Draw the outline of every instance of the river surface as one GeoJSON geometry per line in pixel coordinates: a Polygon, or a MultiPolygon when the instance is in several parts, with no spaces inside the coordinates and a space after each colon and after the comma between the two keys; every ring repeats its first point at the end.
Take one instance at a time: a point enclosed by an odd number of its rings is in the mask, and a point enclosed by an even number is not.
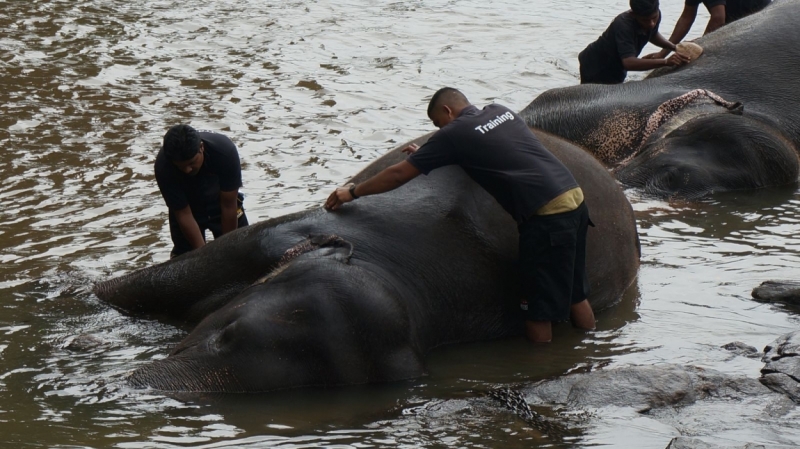
{"type": "MultiPolygon", "coordinates": [[[[468,401],[495,385],[521,383],[591,368],[668,362],[699,366],[756,378],[762,362],[729,354],[719,346],[737,340],[761,349],[781,334],[800,328],[800,319],[788,310],[751,301],[750,290],[765,279],[795,279],[800,259],[800,197],[796,187],[715,197],[695,204],[670,204],[629,195],[637,214],[644,254],[639,278],[619,305],[598,315],[598,331],[586,334],[559,327],[552,345],[534,348],[519,339],[442,348],[428,357],[429,376],[413,382],[337,389],[256,395],[173,397],[127,388],[123,379],[133,368],[166,355],[186,332],[157,322],[126,317],[98,301],[88,290],[93,282],[166,260],[170,249],[166,210],[155,183],[152,166],[166,128],[181,121],[228,134],[240,148],[246,205],[251,222],[319,206],[330,191],[392,147],[432,130],[424,114],[429,96],[444,84],[461,88],[476,105],[499,102],[519,111],[544,90],[578,83],[577,52],[599,35],[628,2],[618,0],[532,1],[421,0],[413,1],[213,0],[0,0],[0,309],[0,447],[251,447],[593,447],[662,448],[680,432],[720,444],[800,444],[800,419],[795,411],[777,421],[757,419],[759,405],[708,404],[681,426],[669,426],[625,410],[591,419],[563,443],[542,437],[508,413],[472,413],[468,401]]],[[[668,35],[680,12],[682,1],[664,1],[662,31],[668,35]]],[[[700,35],[708,17],[703,8],[690,38],[700,35]]]]}

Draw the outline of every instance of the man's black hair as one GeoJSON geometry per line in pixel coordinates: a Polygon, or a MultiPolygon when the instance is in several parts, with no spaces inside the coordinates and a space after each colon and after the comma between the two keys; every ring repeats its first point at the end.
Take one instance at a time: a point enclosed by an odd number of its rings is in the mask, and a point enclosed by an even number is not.
{"type": "Polygon", "coordinates": [[[196,130],[189,125],[179,124],[170,128],[164,136],[163,141],[163,148],[165,155],[169,161],[178,162],[186,161],[193,158],[199,152],[201,140],[196,130]]]}
{"type": "Polygon", "coordinates": [[[457,89],[449,87],[443,87],[435,92],[430,101],[428,106],[427,113],[429,117],[438,105],[447,102],[464,103],[469,104],[469,102],[465,95],[457,89]]]}
{"type": "Polygon", "coordinates": [[[648,17],[652,15],[660,9],[659,0],[630,0],[630,7],[633,14],[642,17],[648,17]]]}

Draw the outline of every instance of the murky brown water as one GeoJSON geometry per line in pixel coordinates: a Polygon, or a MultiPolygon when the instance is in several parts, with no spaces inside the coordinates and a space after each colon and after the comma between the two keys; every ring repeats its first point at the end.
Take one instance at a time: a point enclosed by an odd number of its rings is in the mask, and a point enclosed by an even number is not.
{"type": "MultiPolygon", "coordinates": [[[[693,364],[755,377],[762,364],[718,349],[735,339],[760,348],[780,334],[800,328],[797,315],[749,300],[750,289],[766,278],[795,278],[800,257],[800,197],[795,188],[721,197],[694,205],[673,205],[632,198],[639,218],[644,256],[639,280],[620,306],[599,316],[599,330],[589,336],[559,328],[554,345],[533,349],[521,340],[477,344],[443,349],[430,356],[430,377],[408,383],[265,395],[174,398],[128,389],[122,379],[136,366],[161,356],[185,334],[180,329],[123,316],[97,301],[86,289],[93,281],[166,260],[170,248],[165,209],[151,171],[162,133],[173,123],[184,122],[229,134],[240,148],[248,213],[252,222],[320,205],[328,191],[393,146],[432,130],[423,113],[428,95],[445,84],[462,88],[476,104],[497,101],[519,110],[543,90],[577,83],[577,54],[628,3],[624,1],[369,1],[192,1],[0,1],[0,174],[0,308],[0,444],[4,447],[285,447],[511,447],[593,445],[663,448],[680,430],[625,411],[593,421],[565,443],[554,443],[526,428],[508,413],[469,413],[465,400],[496,384],[535,380],[588,366],[665,362],[693,364]]],[[[777,423],[742,421],[754,408],[710,405],[684,430],[719,441],[800,444],[800,419],[795,412],[777,423]],[[718,431],[708,430],[707,422],[722,423],[718,431]]],[[[665,31],[671,29],[683,2],[663,4],[665,31]]],[[[698,35],[707,16],[702,14],[692,35],[698,35]]]]}

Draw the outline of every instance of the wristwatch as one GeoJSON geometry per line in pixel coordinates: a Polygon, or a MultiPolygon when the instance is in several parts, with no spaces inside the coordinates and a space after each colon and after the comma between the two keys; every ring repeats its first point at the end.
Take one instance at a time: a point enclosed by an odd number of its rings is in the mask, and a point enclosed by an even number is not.
{"type": "Polygon", "coordinates": [[[355,194],[356,185],[354,184],[352,184],[349,188],[349,192],[352,198],[355,199],[359,198],[360,197],[355,194]]]}

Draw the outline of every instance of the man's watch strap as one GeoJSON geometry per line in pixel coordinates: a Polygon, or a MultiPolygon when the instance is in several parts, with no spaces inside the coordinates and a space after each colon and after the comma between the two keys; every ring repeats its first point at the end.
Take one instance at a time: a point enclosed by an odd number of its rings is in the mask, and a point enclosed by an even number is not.
{"type": "Polygon", "coordinates": [[[359,198],[360,197],[355,194],[356,185],[354,184],[352,184],[349,188],[349,192],[352,198],[355,199],[359,198]]]}

